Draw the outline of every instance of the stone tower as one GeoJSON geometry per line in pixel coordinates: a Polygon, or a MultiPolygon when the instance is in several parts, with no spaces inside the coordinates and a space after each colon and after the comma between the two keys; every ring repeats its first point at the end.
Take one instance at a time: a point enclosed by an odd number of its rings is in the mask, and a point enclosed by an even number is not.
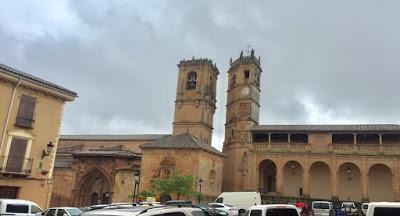
{"type": "Polygon", "coordinates": [[[253,125],[257,125],[259,121],[259,114],[260,82],[260,78],[262,70],[260,64],[260,58],[256,59],[253,48],[248,56],[244,56],[242,51],[238,59],[230,62],[230,68],[228,71],[228,81],[227,100],[226,111],[225,140],[223,146],[223,153],[227,156],[224,168],[224,174],[223,191],[239,191],[248,189],[243,180],[248,173],[245,160],[247,156],[246,153],[251,141],[250,134],[250,130],[253,125]]]}
{"type": "Polygon", "coordinates": [[[175,110],[173,126],[173,134],[189,133],[203,142],[211,145],[213,125],[213,117],[216,107],[216,83],[219,72],[215,64],[210,59],[197,59],[193,58],[192,60],[183,60],[178,64],[179,70],[176,99],[175,104],[175,110]]]}

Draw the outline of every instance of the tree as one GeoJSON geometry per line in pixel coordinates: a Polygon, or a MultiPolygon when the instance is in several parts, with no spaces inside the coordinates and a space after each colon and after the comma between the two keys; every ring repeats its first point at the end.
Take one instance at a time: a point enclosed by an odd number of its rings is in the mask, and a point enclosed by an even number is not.
{"type": "Polygon", "coordinates": [[[175,194],[178,200],[182,196],[189,197],[193,196],[195,193],[193,190],[194,183],[194,179],[192,175],[185,176],[173,175],[171,178],[163,180],[161,179],[155,180],[154,183],[155,191],[159,192],[162,195],[168,195],[175,194]]]}
{"type": "Polygon", "coordinates": [[[135,197],[132,195],[134,194],[131,194],[127,197],[129,198],[144,198],[151,197],[155,197],[155,194],[152,192],[146,191],[142,191],[138,193],[137,193],[135,197]]]}

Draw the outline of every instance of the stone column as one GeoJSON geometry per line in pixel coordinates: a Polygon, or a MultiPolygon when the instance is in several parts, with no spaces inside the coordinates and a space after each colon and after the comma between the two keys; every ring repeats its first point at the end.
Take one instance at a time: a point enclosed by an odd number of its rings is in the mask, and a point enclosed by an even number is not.
{"type": "Polygon", "coordinates": [[[303,194],[311,195],[310,194],[310,174],[309,169],[305,169],[303,175],[303,185],[304,183],[303,190],[303,194]]]}
{"type": "Polygon", "coordinates": [[[396,161],[398,162],[396,164],[395,162],[392,171],[392,178],[393,190],[394,194],[393,195],[394,201],[399,202],[400,200],[400,185],[398,183],[400,180],[400,175],[399,171],[400,165],[400,161],[396,161]]]}
{"type": "Polygon", "coordinates": [[[361,174],[361,182],[362,198],[363,200],[367,200],[369,199],[368,190],[368,183],[369,185],[368,178],[368,170],[366,158],[364,158],[362,159],[361,174]]]}
{"type": "Polygon", "coordinates": [[[332,196],[335,197],[339,197],[338,188],[338,177],[337,162],[335,157],[334,159],[331,168],[331,176],[332,192],[332,196]]]}
{"type": "Polygon", "coordinates": [[[276,175],[277,181],[277,192],[281,194],[283,194],[283,183],[284,185],[283,176],[284,169],[281,161],[279,159],[277,166],[277,177],[276,175]]]}

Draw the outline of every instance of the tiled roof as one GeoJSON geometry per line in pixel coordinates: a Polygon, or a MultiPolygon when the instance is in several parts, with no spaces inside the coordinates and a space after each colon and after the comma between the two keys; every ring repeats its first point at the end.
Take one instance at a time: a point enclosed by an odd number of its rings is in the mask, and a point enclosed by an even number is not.
{"type": "Polygon", "coordinates": [[[59,90],[66,94],[70,95],[74,97],[77,97],[77,93],[74,92],[68,89],[62,87],[58,85],[47,81],[32,75],[13,68],[6,65],[0,63],[0,69],[9,73],[15,76],[23,78],[35,83],[59,90]]]}
{"type": "Polygon", "coordinates": [[[72,156],[77,157],[86,157],[90,156],[95,157],[99,156],[106,157],[115,157],[132,158],[136,158],[141,157],[141,154],[136,153],[131,151],[125,150],[119,150],[115,151],[103,150],[105,151],[99,150],[93,150],[95,151],[76,152],[72,153],[72,156]]]}
{"type": "Polygon", "coordinates": [[[394,124],[346,124],[344,125],[261,125],[253,126],[252,131],[288,131],[311,132],[400,132],[400,125],[394,124]]]}
{"type": "Polygon", "coordinates": [[[212,153],[222,156],[224,156],[224,154],[216,149],[210,145],[202,142],[191,135],[187,133],[176,135],[162,138],[149,143],[143,144],[139,147],[143,149],[149,148],[172,149],[201,149],[206,151],[212,153]]]}
{"type": "Polygon", "coordinates": [[[167,134],[143,134],[139,135],[60,135],[60,140],[155,140],[169,136],[171,136],[167,134]]]}

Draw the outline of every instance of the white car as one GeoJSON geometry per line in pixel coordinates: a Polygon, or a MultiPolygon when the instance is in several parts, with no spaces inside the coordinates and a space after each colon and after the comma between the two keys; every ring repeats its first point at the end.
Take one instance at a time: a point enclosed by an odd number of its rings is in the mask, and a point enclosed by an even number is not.
{"type": "Polygon", "coordinates": [[[256,216],[283,216],[281,215],[288,216],[299,216],[297,209],[294,205],[280,204],[269,204],[267,205],[259,205],[251,207],[246,211],[245,216],[251,216],[249,215],[256,216]]]}
{"type": "Polygon", "coordinates": [[[362,203],[361,207],[363,215],[366,215],[367,213],[368,208],[369,204],[370,203],[362,203]]]}
{"type": "Polygon", "coordinates": [[[398,202],[370,202],[369,205],[366,216],[396,216],[400,215],[400,203],[398,202]]]}
{"type": "Polygon", "coordinates": [[[23,216],[33,216],[42,212],[42,209],[35,203],[30,201],[17,199],[0,199],[0,215],[4,215],[23,216]]]}
{"type": "Polygon", "coordinates": [[[312,202],[312,209],[314,213],[314,216],[329,216],[333,214],[333,206],[332,202],[324,201],[316,201],[312,202]]]}
{"type": "Polygon", "coordinates": [[[46,212],[44,212],[43,216],[79,216],[83,214],[83,211],[78,208],[72,207],[57,207],[53,208],[49,208],[46,212]]]}
{"type": "Polygon", "coordinates": [[[238,209],[235,207],[229,204],[219,203],[209,203],[208,205],[218,210],[224,211],[225,212],[230,216],[237,216],[238,214],[238,209]]]}

